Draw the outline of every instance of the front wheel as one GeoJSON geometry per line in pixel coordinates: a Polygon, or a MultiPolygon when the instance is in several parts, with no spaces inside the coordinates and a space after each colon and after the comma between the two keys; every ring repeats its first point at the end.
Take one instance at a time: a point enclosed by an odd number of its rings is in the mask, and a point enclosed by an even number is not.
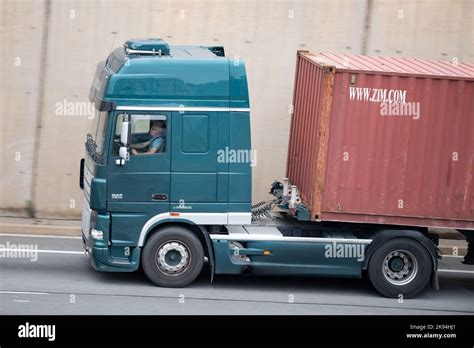
{"type": "Polygon", "coordinates": [[[382,294],[387,297],[396,298],[401,295],[406,298],[412,298],[425,289],[430,280],[432,269],[432,260],[426,248],[417,241],[407,238],[395,238],[384,243],[374,252],[370,259],[368,270],[370,280],[374,287],[382,294]]]}
{"type": "Polygon", "coordinates": [[[159,286],[166,287],[185,287],[194,281],[198,276],[203,268],[204,260],[204,253],[202,245],[200,241],[194,233],[182,227],[175,226],[173,227],[166,227],[152,235],[145,245],[142,255],[142,261],[143,269],[148,278],[154,283],[159,286]]]}

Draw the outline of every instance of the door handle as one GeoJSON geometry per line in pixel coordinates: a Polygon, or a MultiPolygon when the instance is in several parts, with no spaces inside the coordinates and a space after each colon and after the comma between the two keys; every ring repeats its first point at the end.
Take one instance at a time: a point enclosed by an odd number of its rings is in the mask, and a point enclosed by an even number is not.
{"type": "Polygon", "coordinates": [[[166,194],[152,194],[152,200],[157,201],[166,201],[168,198],[166,194]]]}
{"type": "Polygon", "coordinates": [[[267,256],[272,254],[267,250],[254,248],[238,248],[238,252],[237,250],[238,255],[253,256],[257,256],[261,255],[262,256],[267,256]]]}

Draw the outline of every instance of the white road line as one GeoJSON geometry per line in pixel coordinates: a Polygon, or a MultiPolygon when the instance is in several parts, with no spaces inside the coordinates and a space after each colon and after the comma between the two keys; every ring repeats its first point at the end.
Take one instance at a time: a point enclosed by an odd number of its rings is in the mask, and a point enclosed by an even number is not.
{"type": "Polygon", "coordinates": [[[16,234],[0,233],[0,237],[3,236],[22,237],[30,237],[36,238],[34,237],[45,238],[52,238],[71,239],[82,239],[82,237],[76,236],[69,236],[49,235],[41,235],[21,234],[16,234]]]}
{"type": "Polygon", "coordinates": [[[464,258],[464,256],[460,256],[448,255],[442,255],[443,258],[447,257],[454,258],[464,258]]]}
{"type": "Polygon", "coordinates": [[[474,274],[474,271],[464,270],[459,270],[443,269],[438,269],[439,272],[446,272],[455,273],[459,273],[474,274]]]}
{"type": "Polygon", "coordinates": [[[13,300],[13,302],[20,302],[25,303],[29,303],[32,301],[26,300],[13,300]]]}
{"type": "Polygon", "coordinates": [[[8,291],[0,290],[0,293],[9,294],[15,294],[38,295],[48,295],[48,293],[37,292],[19,291],[8,291]]]}
{"type": "Polygon", "coordinates": [[[52,250],[46,250],[26,249],[4,248],[0,248],[0,251],[11,252],[33,253],[42,253],[63,254],[68,254],[85,255],[85,251],[72,251],[52,250]]]}

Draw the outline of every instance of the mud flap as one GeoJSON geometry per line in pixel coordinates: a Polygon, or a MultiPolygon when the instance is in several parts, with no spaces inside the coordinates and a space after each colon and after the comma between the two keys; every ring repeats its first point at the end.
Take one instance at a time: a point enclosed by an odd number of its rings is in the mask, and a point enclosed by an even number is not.
{"type": "Polygon", "coordinates": [[[215,267],[214,255],[211,242],[209,235],[209,234],[203,226],[199,226],[199,228],[205,241],[208,252],[208,256],[210,268],[211,278],[211,283],[213,283],[215,267]]]}
{"type": "Polygon", "coordinates": [[[431,286],[434,290],[439,291],[439,283],[437,270],[434,270],[431,277],[431,286]]]}

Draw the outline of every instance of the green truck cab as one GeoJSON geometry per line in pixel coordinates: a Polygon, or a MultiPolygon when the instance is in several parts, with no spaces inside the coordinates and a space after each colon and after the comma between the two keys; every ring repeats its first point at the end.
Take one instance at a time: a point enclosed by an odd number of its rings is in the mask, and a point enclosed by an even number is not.
{"type": "Polygon", "coordinates": [[[225,57],[224,47],[186,46],[172,46],[160,39],[128,40],[123,46],[114,50],[105,61],[99,63],[89,95],[96,108],[95,128],[87,137],[85,158],[81,160],[80,185],[84,192],[82,227],[84,247],[95,270],[113,272],[134,272],[141,266],[150,280],[159,286],[182,287],[193,282],[207,263],[212,277],[217,274],[321,276],[361,277],[363,272],[374,270],[371,279],[377,289],[386,296],[415,296],[431,281],[436,288],[437,249],[434,241],[421,231],[392,227],[389,235],[412,240],[406,250],[392,255],[387,266],[387,257],[382,251],[388,227],[304,221],[304,205],[296,218],[287,212],[294,211],[297,191],[286,182],[272,184],[275,201],[251,207],[252,176],[250,110],[245,64],[240,60],[225,57]],[[280,212],[276,214],[270,212],[271,205],[278,205],[280,212]]]}

